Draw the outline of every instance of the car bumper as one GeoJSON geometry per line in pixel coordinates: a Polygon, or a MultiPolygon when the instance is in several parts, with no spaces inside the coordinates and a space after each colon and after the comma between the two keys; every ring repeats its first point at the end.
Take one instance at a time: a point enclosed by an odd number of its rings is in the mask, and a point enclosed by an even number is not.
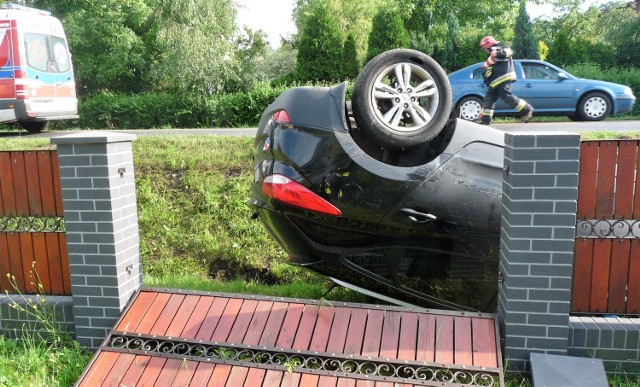
{"type": "Polygon", "coordinates": [[[636,96],[631,96],[625,95],[623,96],[617,96],[615,106],[615,111],[611,114],[617,114],[626,113],[632,111],[636,101],[636,96]]]}

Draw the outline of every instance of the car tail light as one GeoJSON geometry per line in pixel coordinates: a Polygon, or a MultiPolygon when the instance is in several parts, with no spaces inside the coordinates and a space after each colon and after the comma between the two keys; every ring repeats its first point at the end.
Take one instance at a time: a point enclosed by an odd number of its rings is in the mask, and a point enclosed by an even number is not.
{"type": "Polygon", "coordinates": [[[274,113],[273,117],[276,122],[281,123],[290,123],[290,120],[288,114],[285,110],[281,110],[274,113]]]}
{"type": "Polygon", "coordinates": [[[29,91],[27,83],[26,76],[25,72],[21,70],[16,70],[14,73],[15,77],[15,81],[16,99],[29,99],[29,91]]]}
{"type": "Polygon", "coordinates": [[[330,203],[300,184],[280,174],[274,174],[266,177],[263,181],[261,189],[264,194],[280,202],[311,211],[318,212],[334,216],[341,216],[341,211],[330,203]]]}

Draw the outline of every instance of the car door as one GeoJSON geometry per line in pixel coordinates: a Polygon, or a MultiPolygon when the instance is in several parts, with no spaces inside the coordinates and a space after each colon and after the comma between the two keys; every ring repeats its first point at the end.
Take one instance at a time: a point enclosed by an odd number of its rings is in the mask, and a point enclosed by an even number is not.
{"type": "Polygon", "coordinates": [[[518,80],[520,89],[515,93],[532,105],[538,111],[559,112],[571,111],[575,109],[574,94],[575,96],[575,81],[560,69],[545,62],[534,62],[520,61],[522,78],[518,80]]]}

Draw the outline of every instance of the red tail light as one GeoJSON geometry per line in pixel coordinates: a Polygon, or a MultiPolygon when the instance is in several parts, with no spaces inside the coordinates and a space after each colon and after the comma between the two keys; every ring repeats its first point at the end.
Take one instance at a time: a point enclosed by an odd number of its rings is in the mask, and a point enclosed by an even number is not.
{"type": "Polygon", "coordinates": [[[280,123],[290,123],[290,120],[287,112],[283,110],[281,110],[273,114],[273,116],[274,120],[280,123]]]}
{"type": "Polygon", "coordinates": [[[264,194],[280,202],[311,211],[318,212],[334,216],[341,216],[341,211],[330,203],[300,184],[282,175],[275,174],[266,177],[263,182],[261,189],[264,194]]]}

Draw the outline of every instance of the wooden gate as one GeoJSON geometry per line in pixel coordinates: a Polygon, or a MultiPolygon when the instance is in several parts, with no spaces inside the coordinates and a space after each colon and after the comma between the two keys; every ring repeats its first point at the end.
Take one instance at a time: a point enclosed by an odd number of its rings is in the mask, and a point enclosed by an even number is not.
{"type": "Polygon", "coordinates": [[[640,140],[607,140],[605,141],[584,141],[581,146],[580,175],[578,198],[577,223],[574,272],[572,296],[572,313],[630,314],[640,314],[640,170],[640,155],[638,151],[640,140]]]}
{"type": "Polygon", "coordinates": [[[38,151],[0,151],[0,291],[14,293],[18,291],[27,294],[70,295],[71,290],[66,239],[64,231],[64,224],[57,151],[49,150],[38,151]]]}

